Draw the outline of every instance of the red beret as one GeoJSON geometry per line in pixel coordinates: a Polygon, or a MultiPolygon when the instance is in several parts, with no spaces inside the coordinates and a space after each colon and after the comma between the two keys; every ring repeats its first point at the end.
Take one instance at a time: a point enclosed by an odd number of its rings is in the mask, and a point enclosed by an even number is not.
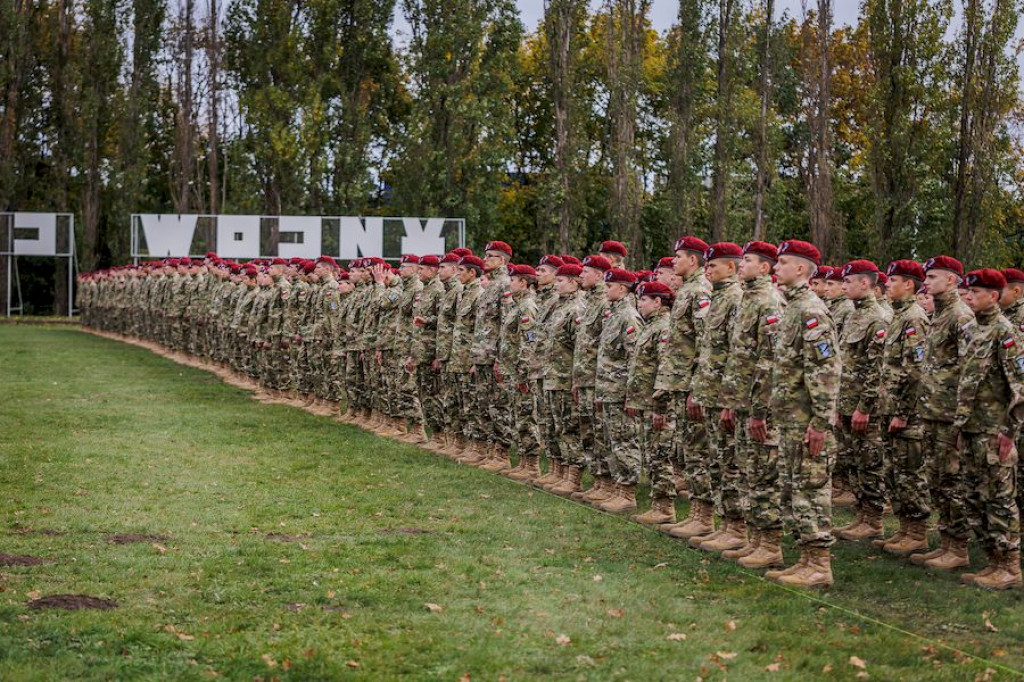
{"type": "Polygon", "coordinates": [[[973,287],[1000,290],[1006,286],[1006,280],[1003,274],[998,270],[991,268],[984,268],[968,272],[965,278],[965,283],[968,288],[973,287]]]}
{"type": "Polygon", "coordinates": [[[556,268],[556,269],[565,264],[561,257],[554,255],[545,255],[540,260],[538,266],[539,267],[547,265],[556,268]]]}
{"type": "Polygon", "coordinates": [[[1014,268],[1008,268],[1001,270],[1006,280],[1007,284],[1014,283],[1024,283],[1024,271],[1014,268]]]}
{"type": "Polygon", "coordinates": [[[369,257],[363,259],[363,266],[364,268],[376,266],[390,266],[383,258],[377,257],[369,257]]]}
{"type": "Polygon", "coordinates": [[[326,263],[336,268],[339,267],[337,263],[333,257],[328,255],[321,255],[317,260],[317,262],[322,263],[326,263]]]}
{"type": "Polygon", "coordinates": [[[590,267],[606,272],[612,268],[611,262],[605,257],[598,255],[591,255],[584,258],[582,265],[584,267],[590,267]]]}
{"type": "Polygon", "coordinates": [[[655,273],[649,270],[640,270],[635,273],[638,282],[652,281],[655,276],[655,273]]]}
{"type": "Polygon", "coordinates": [[[311,260],[305,260],[302,265],[302,271],[307,274],[311,273],[315,270],[316,266],[316,262],[311,260]]]}
{"type": "Polygon", "coordinates": [[[924,266],[924,271],[927,272],[934,269],[948,270],[963,278],[964,272],[962,263],[958,259],[943,255],[939,255],[928,260],[924,266]]]}
{"type": "Polygon", "coordinates": [[[736,244],[728,242],[722,242],[710,245],[705,253],[705,260],[709,260],[721,258],[741,258],[743,254],[742,248],[736,244]]]}
{"type": "Polygon", "coordinates": [[[340,272],[338,272],[337,277],[340,280],[349,280],[350,276],[348,272],[344,270],[340,270],[340,272]]]}
{"type": "Polygon", "coordinates": [[[577,277],[582,273],[582,268],[580,265],[572,264],[565,264],[557,269],[556,275],[566,277],[577,277]]]}
{"type": "Polygon", "coordinates": [[[561,260],[562,260],[564,264],[568,264],[577,265],[582,267],[582,262],[577,257],[570,255],[566,254],[561,256],[561,260]]]}
{"type": "Polygon", "coordinates": [[[420,260],[419,256],[411,254],[407,254],[400,257],[400,264],[419,264],[420,260]]]}
{"type": "Polygon", "coordinates": [[[452,250],[452,252],[458,257],[474,255],[471,249],[463,247],[460,247],[452,250]]]}
{"type": "Polygon", "coordinates": [[[289,264],[287,260],[283,258],[278,257],[274,257],[272,261],[271,265],[287,265],[289,264]]]}
{"type": "Polygon", "coordinates": [[[888,276],[898,276],[917,280],[922,283],[924,279],[924,269],[919,263],[913,260],[905,259],[891,262],[886,271],[888,276]]]}
{"type": "Polygon", "coordinates": [[[877,274],[877,278],[876,283],[879,285],[884,287],[887,283],[889,278],[884,272],[879,271],[877,274]]]}
{"type": "Polygon", "coordinates": [[[610,240],[602,242],[598,252],[603,253],[616,253],[625,258],[628,254],[627,249],[621,242],[610,240]]]}
{"type": "Polygon", "coordinates": [[[778,255],[778,250],[775,245],[762,241],[748,241],[743,248],[743,254],[751,253],[772,261],[773,262],[777,261],[778,255]]]}
{"type": "Polygon", "coordinates": [[[244,267],[244,272],[247,276],[254,277],[258,274],[259,270],[258,267],[251,264],[244,267]]]}
{"type": "Polygon", "coordinates": [[[837,266],[833,266],[825,277],[826,281],[843,282],[842,268],[837,266]]]}
{"type": "Polygon", "coordinates": [[[215,259],[218,259],[218,254],[213,251],[209,251],[205,253],[205,258],[217,260],[215,259]]]}
{"type": "Polygon", "coordinates": [[[628,284],[631,285],[637,283],[637,276],[633,273],[621,268],[612,268],[605,272],[604,278],[605,282],[610,283],[628,284]]]}
{"type": "Polygon", "coordinates": [[[352,259],[349,263],[349,268],[352,269],[363,268],[364,266],[362,258],[352,259]]]}
{"type": "Polygon", "coordinates": [[[514,254],[511,246],[505,242],[501,241],[490,241],[485,247],[485,251],[498,251],[506,253],[510,257],[514,254]]]}
{"type": "Polygon", "coordinates": [[[675,242],[674,251],[684,250],[698,253],[702,258],[710,246],[706,242],[698,238],[691,236],[685,236],[680,238],[675,242]]]}
{"type": "Polygon", "coordinates": [[[461,256],[453,252],[448,252],[440,261],[440,263],[453,263],[457,264],[461,256]]]}
{"type": "Polygon", "coordinates": [[[808,242],[799,240],[788,240],[781,243],[778,249],[778,255],[783,255],[798,256],[811,261],[816,265],[820,265],[821,259],[820,251],[812,244],[808,242]]]}
{"type": "Polygon", "coordinates": [[[438,256],[434,255],[427,255],[419,258],[419,263],[421,266],[434,267],[438,267],[440,263],[438,256]]]}
{"type": "Polygon", "coordinates": [[[478,270],[482,271],[484,268],[484,263],[482,259],[475,256],[470,255],[468,256],[463,256],[459,259],[458,264],[459,266],[476,268],[478,270]]]}
{"type": "Polygon", "coordinates": [[[876,274],[880,271],[873,262],[865,259],[856,259],[843,266],[841,272],[842,277],[857,275],[865,275],[876,274]]]}
{"type": "Polygon", "coordinates": [[[660,282],[654,281],[643,282],[638,285],[635,291],[636,296],[639,298],[644,296],[648,296],[665,299],[671,302],[674,298],[674,292],[666,285],[660,282]]]}
{"type": "Polygon", "coordinates": [[[537,275],[537,271],[531,266],[522,264],[520,265],[511,265],[509,269],[509,275],[530,278],[535,278],[537,275]]]}
{"type": "Polygon", "coordinates": [[[179,259],[179,265],[188,266],[192,265],[192,261],[191,258],[187,257],[183,257],[179,259]]]}
{"type": "Polygon", "coordinates": [[[659,259],[656,267],[659,269],[665,268],[670,269],[674,268],[675,257],[666,256],[659,259]]]}

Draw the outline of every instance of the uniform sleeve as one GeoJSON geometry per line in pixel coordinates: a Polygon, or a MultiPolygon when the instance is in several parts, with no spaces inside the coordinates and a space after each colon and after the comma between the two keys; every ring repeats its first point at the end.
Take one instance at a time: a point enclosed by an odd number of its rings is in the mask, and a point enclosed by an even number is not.
{"type": "Polygon", "coordinates": [[[908,419],[913,413],[921,392],[922,369],[925,357],[925,339],[927,335],[927,320],[919,320],[910,320],[909,326],[892,331],[901,335],[899,342],[901,344],[900,355],[901,360],[898,367],[890,369],[889,386],[890,409],[893,415],[908,419]]]}
{"type": "Polygon", "coordinates": [[[985,335],[980,334],[975,336],[968,346],[961,370],[958,386],[956,414],[954,418],[954,426],[958,429],[962,429],[969,421],[974,404],[991,365],[992,358],[995,353],[993,347],[992,339],[985,335]]]}
{"type": "Polygon", "coordinates": [[[878,405],[883,379],[882,362],[884,353],[886,332],[886,322],[880,317],[871,324],[864,342],[866,343],[864,362],[859,383],[855,388],[859,396],[857,410],[864,414],[872,415],[872,410],[878,405]]]}
{"type": "Polygon", "coordinates": [[[838,353],[838,342],[836,332],[830,320],[818,317],[818,326],[803,332],[804,381],[810,404],[811,413],[810,426],[819,431],[826,431],[834,419],[839,388],[839,381],[842,371],[842,366],[838,353]]]}
{"type": "Polygon", "coordinates": [[[761,420],[766,419],[771,395],[771,378],[774,362],[774,347],[776,327],[777,323],[770,323],[766,322],[758,325],[758,336],[751,378],[750,401],[750,411],[751,417],[761,420]]]}
{"type": "Polygon", "coordinates": [[[1013,334],[1007,341],[1000,344],[999,357],[1009,389],[1009,402],[1007,408],[1006,423],[1011,435],[1015,440],[1019,438],[1024,418],[1024,353],[1022,353],[1019,335],[1013,334]],[[1013,340],[1013,345],[1007,347],[1007,342],[1013,340]]]}

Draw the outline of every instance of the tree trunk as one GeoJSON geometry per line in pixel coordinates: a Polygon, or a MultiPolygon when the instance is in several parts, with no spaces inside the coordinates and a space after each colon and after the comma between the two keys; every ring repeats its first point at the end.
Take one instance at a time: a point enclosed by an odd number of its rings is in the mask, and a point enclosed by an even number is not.
{"type": "Polygon", "coordinates": [[[219,20],[217,0],[210,0],[209,13],[208,60],[210,72],[209,126],[208,157],[209,207],[210,213],[215,215],[220,212],[219,123],[220,52],[219,41],[219,20]]]}
{"type": "Polygon", "coordinates": [[[838,225],[834,207],[832,176],[830,120],[830,94],[831,76],[830,41],[832,21],[832,0],[818,0],[818,7],[812,34],[804,46],[804,66],[806,113],[809,137],[808,141],[806,174],[808,195],[808,208],[811,238],[821,251],[825,258],[837,259],[843,257],[842,230],[838,225]]]}
{"type": "Polygon", "coordinates": [[[723,241],[727,218],[727,185],[729,169],[729,138],[731,134],[731,117],[732,67],[730,34],[732,25],[734,0],[719,0],[719,14],[717,54],[715,140],[712,176],[713,213],[712,220],[712,242],[723,241]]]}
{"type": "Polygon", "coordinates": [[[765,233],[764,204],[769,172],[768,157],[767,123],[769,104],[771,96],[771,39],[774,11],[774,0],[765,0],[764,42],[761,54],[759,87],[760,105],[756,149],[756,160],[757,168],[755,185],[753,239],[763,241],[765,233]]]}

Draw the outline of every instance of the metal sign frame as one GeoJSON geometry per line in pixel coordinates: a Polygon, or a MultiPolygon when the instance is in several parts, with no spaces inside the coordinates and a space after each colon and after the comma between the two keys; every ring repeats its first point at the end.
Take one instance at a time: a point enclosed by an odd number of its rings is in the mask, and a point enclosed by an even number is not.
{"type": "Polygon", "coordinates": [[[44,215],[52,215],[58,222],[62,217],[67,219],[67,234],[68,251],[64,253],[57,252],[52,254],[34,254],[16,253],[15,246],[16,215],[31,215],[33,212],[0,212],[0,220],[11,221],[5,229],[7,240],[0,240],[0,256],[5,257],[7,262],[6,283],[6,297],[5,316],[10,317],[15,310],[19,315],[23,314],[24,304],[21,295],[20,277],[17,273],[17,258],[66,258],[68,262],[68,318],[72,318],[75,310],[74,295],[75,290],[74,273],[76,259],[75,220],[73,213],[50,213],[34,212],[44,215]],[[16,286],[18,294],[18,306],[12,306],[12,284],[16,286]]]}

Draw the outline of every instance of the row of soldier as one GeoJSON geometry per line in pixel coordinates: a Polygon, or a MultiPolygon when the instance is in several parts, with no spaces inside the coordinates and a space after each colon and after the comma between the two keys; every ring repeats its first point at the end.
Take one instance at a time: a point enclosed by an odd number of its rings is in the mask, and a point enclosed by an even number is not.
{"type": "Polygon", "coordinates": [[[963,573],[963,582],[993,589],[1021,588],[1017,446],[1024,417],[1024,272],[983,269],[968,272],[952,257],[895,261],[883,272],[866,259],[830,269],[812,244],[800,241],[708,244],[687,235],[652,273],[624,270],[625,247],[611,240],[585,259],[547,255],[535,267],[511,264],[514,249],[504,242],[488,242],[482,258],[463,248],[441,256],[404,256],[396,269],[379,258],[356,259],[344,271],[332,258],[256,260],[244,265],[208,254],[207,259],[170,259],[83,275],[78,282],[83,323],[98,329],[155,342],[174,355],[197,358],[266,400],[292,402],[373,431],[428,447],[455,459],[617,513],[634,512],[642,471],[650,481],[650,509],[632,518],[766,574],[784,584],[805,587],[832,585],[831,549],[836,538],[873,544],[931,569],[951,571],[969,566],[968,543],[976,536],[989,562],[980,573],[963,573]],[[783,570],[783,529],[793,532],[801,557],[783,570]],[[854,506],[854,522],[832,529],[832,502],[854,506]],[[882,514],[890,507],[900,524],[894,536],[883,538],[882,514]],[[938,546],[929,552],[928,521],[937,513],[938,546]],[[688,516],[676,518],[678,496],[690,497],[688,516]],[[584,471],[594,483],[583,490],[584,471]]]}

